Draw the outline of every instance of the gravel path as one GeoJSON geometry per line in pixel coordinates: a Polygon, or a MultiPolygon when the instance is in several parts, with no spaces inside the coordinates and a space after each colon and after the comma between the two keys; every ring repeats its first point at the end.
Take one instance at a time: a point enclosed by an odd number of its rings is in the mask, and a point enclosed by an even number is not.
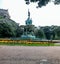
{"type": "Polygon", "coordinates": [[[0,46],[0,64],[60,64],[60,47],[53,46],[55,47],[51,46],[53,47],[38,47],[32,46],[34,47],[30,46],[31,47],[27,46],[0,46]]]}

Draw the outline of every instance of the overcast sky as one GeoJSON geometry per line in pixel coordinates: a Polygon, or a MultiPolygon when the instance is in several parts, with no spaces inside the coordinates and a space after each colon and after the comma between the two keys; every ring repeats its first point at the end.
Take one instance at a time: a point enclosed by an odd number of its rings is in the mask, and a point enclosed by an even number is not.
{"type": "Polygon", "coordinates": [[[32,21],[33,19],[33,24],[37,26],[44,26],[49,25],[47,26],[54,25],[60,25],[60,5],[54,5],[51,1],[48,5],[47,3],[47,6],[43,6],[42,8],[37,8],[39,9],[36,8],[37,4],[38,3],[33,3],[35,4],[31,3],[28,7],[28,5],[26,5],[24,0],[0,0],[0,8],[7,9],[8,9],[9,13],[11,17],[11,19],[12,19],[18,23],[20,23],[20,25],[24,25],[25,24],[25,20],[26,20],[28,16],[27,17],[28,13],[28,8],[29,8],[31,15],[32,21]]]}

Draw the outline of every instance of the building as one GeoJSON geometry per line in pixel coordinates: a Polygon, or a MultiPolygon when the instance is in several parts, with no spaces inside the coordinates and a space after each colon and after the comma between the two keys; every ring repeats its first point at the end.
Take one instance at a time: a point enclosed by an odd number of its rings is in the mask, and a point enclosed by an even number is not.
{"type": "Polygon", "coordinates": [[[10,18],[8,10],[2,9],[0,9],[0,17],[3,18],[10,18]]]}

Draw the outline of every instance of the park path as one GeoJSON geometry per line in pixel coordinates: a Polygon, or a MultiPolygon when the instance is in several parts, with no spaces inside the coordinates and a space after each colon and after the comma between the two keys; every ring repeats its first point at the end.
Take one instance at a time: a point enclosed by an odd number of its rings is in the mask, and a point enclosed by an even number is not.
{"type": "Polygon", "coordinates": [[[39,46],[41,47],[37,46],[39,47],[33,46],[34,47],[30,46],[0,46],[0,64],[60,64],[60,47],[52,46],[50,46],[48,47],[49,46],[45,47],[39,46]]]}

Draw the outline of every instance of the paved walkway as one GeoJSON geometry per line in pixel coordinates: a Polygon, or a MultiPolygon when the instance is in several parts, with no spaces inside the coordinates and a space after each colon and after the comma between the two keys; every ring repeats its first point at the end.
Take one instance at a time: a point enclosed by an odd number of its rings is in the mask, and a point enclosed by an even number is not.
{"type": "Polygon", "coordinates": [[[51,47],[36,47],[32,46],[34,47],[30,46],[31,47],[27,46],[0,46],[0,64],[60,64],[60,47],[55,47],[57,46],[51,47]]]}

